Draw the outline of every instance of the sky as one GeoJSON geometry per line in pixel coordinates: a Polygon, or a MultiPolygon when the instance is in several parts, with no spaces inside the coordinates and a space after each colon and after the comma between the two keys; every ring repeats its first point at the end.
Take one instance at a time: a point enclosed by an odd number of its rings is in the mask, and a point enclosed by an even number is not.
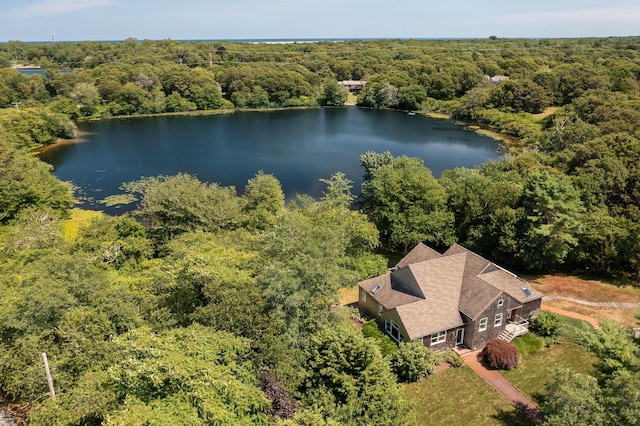
{"type": "Polygon", "coordinates": [[[146,39],[205,40],[257,39],[349,38],[486,38],[492,35],[509,38],[596,37],[640,35],[640,0],[539,0],[533,1],[459,0],[455,1],[403,0],[148,0],[2,0],[0,6],[0,43],[11,40],[30,41],[50,41],[54,32],[56,41],[146,39]]]}

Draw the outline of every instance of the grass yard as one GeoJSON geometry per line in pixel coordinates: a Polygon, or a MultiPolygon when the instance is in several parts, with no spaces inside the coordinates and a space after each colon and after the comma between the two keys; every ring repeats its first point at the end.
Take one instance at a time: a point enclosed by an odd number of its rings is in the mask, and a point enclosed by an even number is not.
{"type": "Polygon", "coordinates": [[[583,321],[571,318],[561,317],[562,321],[560,331],[561,343],[545,348],[533,353],[526,353],[521,355],[520,362],[517,368],[509,371],[500,371],[505,378],[538,405],[541,401],[541,397],[544,393],[545,383],[550,380],[550,369],[567,368],[579,373],[588,374],[595,374],[594,364],[598,361],[596,356],[584,350],[577,342],[577,336],[580,330],[589,326],[583,321]]]}
{"type": "Polygon", "coordinates": [[[428,377],[416,383],[405,385],[404,389],[406,397],[412,404],[411,416],[417,425],[454,425],[458,424],[486,426],[493,425],[533,425],[529,420],[468,367],[464,366],[460,368],[450,368],[428,377]]]}

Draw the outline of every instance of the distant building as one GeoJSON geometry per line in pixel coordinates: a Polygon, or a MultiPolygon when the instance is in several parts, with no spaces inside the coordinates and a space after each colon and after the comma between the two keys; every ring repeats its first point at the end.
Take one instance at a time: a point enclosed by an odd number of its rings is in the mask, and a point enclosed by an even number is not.
{"type": "Polygon", "coordinates": [[[357,94],[361,92],[364,88],[366,84],[366,81],[362,80],[346,80],[342,81],[339,81],[338,84],[340,87],[344,87],[348,89],[350,91],[349,92],[357,94]]]}
{"type": "Polygon", "coordinates": [[[506,80],[510,78],[508,76],[500,75],[491,76],[485,75],[485,78],[489,79],[492,83],[497,85],[501,83],[504,80],[506,80]]]}

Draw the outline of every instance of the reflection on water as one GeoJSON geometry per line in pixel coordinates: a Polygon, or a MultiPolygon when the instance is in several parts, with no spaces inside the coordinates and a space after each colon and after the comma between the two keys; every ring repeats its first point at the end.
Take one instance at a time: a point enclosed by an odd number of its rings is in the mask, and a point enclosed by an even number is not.
{"type": "Polygon", "coordinates": [[[350,107],[340,109],[320,109],[265,112],[245,112],[214,116],[169,116],[81,123],[80,130],[88,143],[65,145],[44,151],[40,157],[54,166],[56,175],[61,179],[73,182],[88,199],[83,202],[83,207],[101,209],[115,214],[120,210],[105,207],[95,201],[121,192],[118,187],[124,182],[138,179],[143,176],[170,175],[182,172],[196,175],[200,180],[234,186],[240,191],[259,170],[274,174],[280,181],[288,199],[299,193],[320,196],[324,187],[318,179],[329,177],[337,171],[343,171],[354,183],[353,193],[359,193],[363,170],[359,163],[359,155],[369,150],[380,152],[388,150],[395,156],[421,157],[436,177],[444,170],[456,167],[472,167],[500,156],[496,141],[445,121],[391,111],[371,111],[350,107]]]}

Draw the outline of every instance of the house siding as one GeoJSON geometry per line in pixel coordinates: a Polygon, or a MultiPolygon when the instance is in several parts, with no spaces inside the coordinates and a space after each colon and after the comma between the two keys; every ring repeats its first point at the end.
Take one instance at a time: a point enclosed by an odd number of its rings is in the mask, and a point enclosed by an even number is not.
{"type": "Polygon", "coordinates": [[[524,319],[529,320],[537,316],[539,311],[541,307],[541,298],[533,301],[525,303],[516,313],[524,319]]]}
{"type": "Polygon", "coordinates": [[[359,305],[367,314],[373,318],[378,318],[378,313],[377,315],[378,307],[379,303],[372,295],[362,288],[359,288],[359,305]],[[366,301],[363,301],[363,294],[367,295],[366,296],[366,301]]]}
{"type": "Polygon", "coordinates": [[[408,334],[395,308],[390,310],[384,311],[380,317],[376,317],[383,329],[385,328],[385,321],[392,321],[395,323],[403,337],[403,341],[407,341],[408,337],[407,338],[408,334]]]}
{"type": "Polygon", "coordinates": [[[444,342],[433,344],[431,344],[431,339],[432,335],[427,335],[422,338],[423,345],[428,348],[435,352],[439,352],[456,347],[456,342],[457,330],[462,327],[446,330],[446,339],[444,342]]]}
{"type": "Polygon", "coordinates": [[[467,347],[473,350],[482,349],[488,341],[496,339],[505,328],[509,317],[509,313],[520,306],[519,302],[503,292],[478,316],[475,321],[471,321],[468,317],[463,316],[467,324],[465,331],[465,337],[464,342],[467,347]],[[487,325],[486,330],[480,332],[480,319],[487,318],[487,325]],[[502,322],[500,326],[494,326],[495,322],[495,316],[502,313],[502,322]],[[503,300],[503,305],[499,306],[499,300],[503,300]]]}

